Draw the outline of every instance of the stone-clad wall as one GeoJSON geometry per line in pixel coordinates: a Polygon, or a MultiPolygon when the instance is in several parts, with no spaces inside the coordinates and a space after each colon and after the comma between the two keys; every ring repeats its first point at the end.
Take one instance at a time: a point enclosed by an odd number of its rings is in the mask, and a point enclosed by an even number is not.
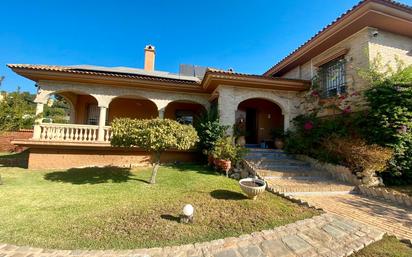
{"type": "Polygon", "coordinates": [[[220,122],[224,125],[229,126],[229,133],[231,133],[233,124],[235,124],[235,113],[238,108],[239,103],[248,99],[257,98],[265,99],[275,103],[280,107],[284,116],[284,127],[286,131],[290,126],[290,121],[299,114],[299,107],[301,99],[298,92],[293,92],[276,90],[254,89],[237,87],[222,85],[218,87],[219,98],[218,102],[220,117],[220,122]]]}
{"type": "Polygon", "coordinates": [[[396,63],[395,58],[397,58],[402,61],[406,65],[412,65],[412,38],[410,38],[381,30],[377,30],[378,34],[374,37],[370,37],[369,48],[369,53],[371,61],[379,55],[381,58],[383,64],[389,64],[394,68],[396,63]]]}

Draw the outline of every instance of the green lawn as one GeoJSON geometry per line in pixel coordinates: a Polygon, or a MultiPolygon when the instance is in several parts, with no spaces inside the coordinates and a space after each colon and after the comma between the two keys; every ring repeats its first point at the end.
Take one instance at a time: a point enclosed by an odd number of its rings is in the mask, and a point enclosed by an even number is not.
{"type": "Polygon", "coordinates": [[[0,186],[0,242],[39,247],[63,249],[124,249],[174,245],[211,240],[248,233],[286,224],[318,214],[318,212],[294,204],[266,191],[257,201],[245,199],[236,181],[220,176],[201,166],[187,165],[174,167],[162,167],[159,171],[157,185],[149,185],[146,181],[150,176],[150,169],[95,168],[73,169],[65,171],[29,171],[18,168],[0,168],[0,173],[5,184],[0,186]],[[182,207],[189,202],[195,206],[195,223],[188,225],[177,222],[182,207]]]}
{"type": "Polygon", "coordinates": [[[370,245],[359,252],[351,256],[354,257],[412,257],[412,248],[408,245],[399,241],[395,237],[389,236],[385,236],[383,239],[377,242],[370,245]]]}

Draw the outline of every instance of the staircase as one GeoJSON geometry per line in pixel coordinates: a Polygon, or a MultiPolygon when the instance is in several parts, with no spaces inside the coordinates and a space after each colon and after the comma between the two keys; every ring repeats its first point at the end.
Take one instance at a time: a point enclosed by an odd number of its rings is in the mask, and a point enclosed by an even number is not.
{"type": "Polygon", "coordinates": [[[288,195],[297,195],[301,194],[305,195],[320,194],[347,194],[355,190],[355,186],[334,180],[324,171],[313,169],[309,163],[295,159],[295,158],[281,150],[254,148],[250,148],[248,153],[245,159],[255,171],[257,175],[265,180],[272,189],[276,192],[288,195]]]}

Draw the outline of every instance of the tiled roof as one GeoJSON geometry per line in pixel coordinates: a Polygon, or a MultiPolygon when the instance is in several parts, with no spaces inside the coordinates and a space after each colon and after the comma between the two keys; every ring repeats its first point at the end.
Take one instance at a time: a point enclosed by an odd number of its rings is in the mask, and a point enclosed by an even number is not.
{"type": "Polygon", "coordinates": [[[373,2],[385,4],[394,7],[410,12],[412,12],[412,6],[407,5],[396,1],[388,0],[362,0],[357,4],[350,9],[348,10],[318,32],[312,37],[289,54],[265,72],[264,75],[265,75],[278,66],[288,59],[297,52],[299,51],[305,46],[321,35],[321,34],[341,20],[343,19],[358,8],[364,4],[368,3],[369,2],[373,2]]]}
{"type": "Polygon", "coordinates": [[[90,75],[95,75],[115,77],[120,78],[137,79],[158,81],[176,83],[186,85],[200,86],[200,80],[194,77],[180,76],[177,74],[173,74],[165,72],[150,72],[139,69],[137,69],[122,67],[108,68],[110,67],[88,66],[81,65],[75,66],[67,66],[45,65],[17,64],[8,64],[7,66],[12,69],[23,69],[43,71],[60,72],[77,74],[90,75]]]}
{"type": "Polygon", "coordinates": [[[307,80],[293,79],[287,78],[269,77],[261,75],[255,74],[237,73],[238,72],[220,70],[208,68],[206,75],[209,74],[216,74],[229,75],[241,77],[254,78],[262,79],[275,80],[291,81],[308,82],[307,80]]]}

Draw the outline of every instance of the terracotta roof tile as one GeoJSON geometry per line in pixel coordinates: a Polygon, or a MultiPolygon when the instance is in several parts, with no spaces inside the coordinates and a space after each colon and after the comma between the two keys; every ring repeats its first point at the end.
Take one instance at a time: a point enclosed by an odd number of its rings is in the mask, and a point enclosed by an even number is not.
{"type": "Polygon", "coordinates": [[[90,70],[73,66],[67,66],[45,65],[18,64],[8,64],[7,66],[12,69],[24,69],[44,71],[52,71],[68,73],[88,75],[97,75],[114,77],[121,78],[137,79],[157,81],[176,83],[181,84],[187,86],[194,86],[199,87],[201,82],[197,81],[171,78],[164,77],[139,74],[123,72],[113,72],[105,70],[106,71],[90,70]]]}

